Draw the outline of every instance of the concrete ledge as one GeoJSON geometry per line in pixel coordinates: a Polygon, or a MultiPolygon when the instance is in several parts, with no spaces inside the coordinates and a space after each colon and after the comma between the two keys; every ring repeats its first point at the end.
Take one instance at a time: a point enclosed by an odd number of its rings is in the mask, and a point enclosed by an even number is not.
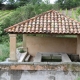
{"type": "Polygon", "coordinates": [[[67,54],[65,53],[66,54],[61,54],[62,56],[62,62],[71,62],[71,61],[67,54]]]}
{"type": "Polygon", "coordinates": [[[41,62],[41,57],[43,56],[39,53],[35,56],[34,61],[35,62],[41,62]]]}
{"type": "Polygon", "coordinates": [[[26,62],[24,63],[0,63],[0,69],[3,70],[3,69],[8,70],[48,70],[61,71],[78,71],[79,73],[80,69],[80,63],[79,62],[77,63],[73,62],[75,63],[69,62],[71,63],[67,63],[65,62],[66,63],[60,62],[62,63],[56,62],[58,63],[52,62],[47,62],[49,63],[46,62],[42,63],[44,62],[37,63],[39,62],[35,63],[37,62],[33,63],[35,62],[26,62]]]}
{"type": "MultiPolygon", "coordinates": [[[[49,53],[45,52],[47,53],[38,52],[34,58],[34,62],[41,62],[41,60],[43,56],[47,58],[47,59],[51,59],[53,55],[54,58],[58,57],[57,58],[57,59],[61,59],[62,61],[60,62],[71,62],[71,61],[67,54],[65,53],[49,53]]],[[[47,62],[47,61],[46,60],[46,62],[47,62]]]]}

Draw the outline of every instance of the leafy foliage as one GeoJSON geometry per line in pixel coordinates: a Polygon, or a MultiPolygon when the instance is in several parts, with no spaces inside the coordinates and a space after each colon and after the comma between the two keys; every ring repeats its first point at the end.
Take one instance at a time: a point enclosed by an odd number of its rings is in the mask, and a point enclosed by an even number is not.
{"type": "Polygon", "coordinates": [[[4,2],[7,0],[0,0],[0,5],[4,2]]]}
{"type": "Polygon", "coordinates": [[[80,6],[80,0],[57,0],[56,3],[58,3],[58,6],[59,4],[60,8],[64,9],[68,8],[67,9],[75,8],[74,7],[80,6]]]}
{"type": "Polygon", "coordinates": [[[0,26],[0,35],[2,33],[1,28],[0,26]]]}
{"type": "Polygon", "coordinates": [[[4,61],[5,59],[9,57],[9,45],[6,43],[2,44],[0,44],[0,53],[1,51],[0,56],[0,61],[4,61]]]}
{"type": "Polygon", "coordinates": [[[43,1],[42,0],[0,0],[0,7],[1,11],[3,9],[7,10],[5,9],[10,10],[15,9],[21,6],[24,6],[25,4],[32,3],[33,5],[38,4],[39,4],[43,1]],[[6,4],[1,4],[6,1],[8,3],[6,4]]]}
{"type": "Polygon", "coordinates": [[[77,14],[80,15],[80,7],[78,8],[77,9],[77,14]]]}
{"type": "Polygon", "coordinates": [[[20,48],[19,51],[20,53],[24,53],[25,52],[23,48],[20,48]]]}

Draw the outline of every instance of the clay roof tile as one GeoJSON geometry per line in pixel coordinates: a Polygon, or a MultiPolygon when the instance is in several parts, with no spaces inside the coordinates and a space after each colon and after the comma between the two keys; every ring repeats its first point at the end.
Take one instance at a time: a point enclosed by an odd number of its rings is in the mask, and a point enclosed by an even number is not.
{"type": "Polygon", "coordinates": [[[68,17],[58,12],[58,11],[51,10],[46,12],[45,12],[37,16],[31,18],[27,20],[23,21],[19,23],[9,27],[5,29],[6,32],[13,33],[49,33],[54,34],[52,33],[56,34],[54,33],[59,34],[80,34],[80,23],[71,18],[68,17]]]}

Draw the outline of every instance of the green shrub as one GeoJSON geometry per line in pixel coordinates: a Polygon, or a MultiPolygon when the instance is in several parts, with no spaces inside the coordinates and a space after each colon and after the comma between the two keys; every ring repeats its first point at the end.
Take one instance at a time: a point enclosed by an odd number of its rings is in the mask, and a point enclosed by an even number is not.
{"type": "Polygon", "coordinates": [[[76,9],[78,10],[77,11],[78,15],[80,15],[80,7],[76,9]]]}
{"type": "Polygon", "coordinates": [[[4,61],[5,59],[9,57],[9,45],[8,47],[7,43],[3,43],[5,44],[0,44],[0,49],[1,51],[0,52],[3,52],[1,53],[0,54],[0,61],[4,61]]]}
{"type": "Polygon", "coordinates": [[[25,52],[23,48],[20,48],[19,51],[20,53],[24,53],[25,52]]]}

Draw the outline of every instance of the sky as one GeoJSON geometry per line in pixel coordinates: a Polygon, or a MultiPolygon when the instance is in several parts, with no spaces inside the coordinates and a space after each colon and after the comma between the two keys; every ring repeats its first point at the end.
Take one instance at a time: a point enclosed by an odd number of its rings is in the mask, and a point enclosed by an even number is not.
{"type": "MultiPolygon", "coordinates": [[[[53,3],[57,0],[49,0],[51,4],[55,4],[53,3]]],[[[6,4],[6,2],[3,3],[6,4]]],[[[41,0],[44,1],[46,0],[41,0]]]]}
{"type": "MultiPolygon", "coordinates": [[[[50,0],[50,3],[52,4],[57,0],[50,0]]],[[[44,1],[46,0],[42,0],[44,1]]]]}
{"type": "Polygon", "coordinates": [[[50,3],[53,3],[57,0],[50,0],[50,3]]]}

